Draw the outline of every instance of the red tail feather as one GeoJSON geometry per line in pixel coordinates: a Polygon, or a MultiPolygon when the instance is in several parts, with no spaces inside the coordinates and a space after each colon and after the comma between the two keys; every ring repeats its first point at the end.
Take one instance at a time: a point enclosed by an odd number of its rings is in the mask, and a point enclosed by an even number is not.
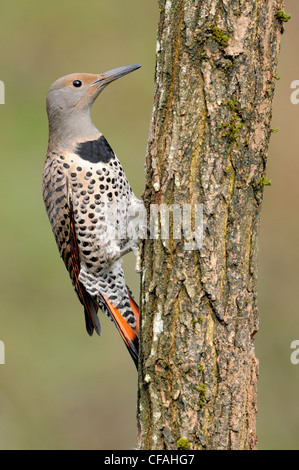
{"type": "Polygon", "coordinates": [[[104,298],[107,306],[120,333],[131,356],[137,368],[138,366],[138,360],[139,338],[139,310],[137,305],[130,296],[130,302],[132,310],[136,319],[136,328],[133,329],[126,321],[120,313],[111,303],[105,296],[104,298]]]}

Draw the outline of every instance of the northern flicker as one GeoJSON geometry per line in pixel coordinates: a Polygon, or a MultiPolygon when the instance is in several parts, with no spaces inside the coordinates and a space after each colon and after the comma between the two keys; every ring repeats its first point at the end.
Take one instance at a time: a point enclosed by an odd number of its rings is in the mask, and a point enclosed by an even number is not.
{"type": "Polygon", "coordinates": [[[101,75],[81,73],[70,74],[59,79],[52,84],[47,94],[47,111],[49,123],[49,139],[47,155],[43,175],[43,197],[46,209],[59,250],[80,301],[84,308],[86,328],[90,336],[94,330],[100,335],[101,330],[97,312],[99,307],[113,320],[125,343],[137,368],[138,354],[139,322],[139,309],[125,281],[121,257],[127,252],[136,248],[136,236],[135,229],[127,230],[131,218],[143,208],[143,203],[134,195],[120,163],[107,141],[94,125],[90,116],[91,106],[103,89],[111,82],[139,68],[141,65],[132,65],[112,70],[101,75]]]}

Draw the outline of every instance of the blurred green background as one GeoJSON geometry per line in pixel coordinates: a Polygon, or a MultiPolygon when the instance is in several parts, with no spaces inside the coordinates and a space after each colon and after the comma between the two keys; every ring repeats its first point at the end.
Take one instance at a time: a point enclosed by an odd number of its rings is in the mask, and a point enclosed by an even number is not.
{"type": "MultiPolygon", "coordinates": [[[[101,314],[103,336],[90,339],[85,331],[83,313],[58,253],[45,212],[41,195],[41,181],[48,136],[45,102],[46,93],[51,83],[60,76],[74,72],[100,73],[119,66],[142,62],[142,69],[108,87],[94,106],[93,119],[121,160],[136,195],[140,196],[144,185],[144,162],[153,98],[156,34],[159,4],[150,0],[51,1],[42,4],[36,0],[13,1],[0,4],[0,78],[5,84],[6,105],[0,105],[1,193],[1,257],[0,338],[6,345],[6,365],[0,365],[0,449],[132,449],[136,442],[136,395],[137,375],[133,364],[113,324],[101,314]]],[[[299,165],[297,144],[299,106],[292,105],[290,83],[299,78],[299,67],[297,50],[299,5],[293,0],[287,2],[287,11],[293,15],[284,35],[278,70],[281,79],[277,82],[272,127],[281,129],[272,138],[269,155],[268,175],[274,186],[266,189],[262,217],[259,259],[259,301],[261,316],[261,326],[256,342],[257,355],[260,360],[258,435],[260,449],[299,449],[298,395],[299,385],[299,367],[290,363],[290,343],[299,337],[299,268],[298,235],[299,165]]],[[[138,297],[139,280],[134,271],[134,259],[129,256],[125,262],[128,282],[138,297]]]]}

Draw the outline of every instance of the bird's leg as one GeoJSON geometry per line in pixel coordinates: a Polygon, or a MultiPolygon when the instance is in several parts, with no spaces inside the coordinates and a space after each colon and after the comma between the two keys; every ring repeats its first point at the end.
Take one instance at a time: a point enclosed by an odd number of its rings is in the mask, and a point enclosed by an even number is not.
{"type": "Polygon", "coordinates": [[[129,243],[122,248],[119,252],[112,257],[110,259],[110,265],[117,261],[127,254],[132,251],[134,254],[136,258],[135,271],[136,273],[140,273],[144,270],[142,269],[141,268],[141,257],[140,244],[138,240],[138,243],[135,241],[129,243]]]}
{"type": "Polygon", "coordinates": [[[141,250],[140,241],[147,238],[147,233],[151,234],[150,228],[145,225],[140,225],[138,228],[137,237],[136,239],[131,246],[131,250],[132,250],[134,254],[136,259],[135,268],[135,272],[137,273],[141,273],[146,269],[141,267],[142,260],[141,259],[141,250]]]}
{"type": "Polygon", "coordinates": [[[135,268],[135,273],[139,273],[143,272],[144,268],[141,267],[141,249],[140,244],[141,240],[147,238],[146,233],[147,232],[151,233],[149,227],[148,227],[144,225],[140,225],[136,231],[137,233],[137,237],[131,241],[121,249],[118,255],[118,258],[120,258],[126,254],[132,251],[134,254],[136,259],[135,268]]]}
{"type": "Polygon", "coordinates": [[[132,251],[134,254],[136,259],[135,270],[136,273],[140,273],[144,270],[141,267],[141,254],[140,245],[140,241],[139,239],[132,242],[128,243],[125,247],[121,249],[117,256],[117,260],[118,259],[122,257],[128,253],[132,251]]]}
{"type": "Polygon", "coordinates": [[[129,243],[122,248],[116,256],[117,256],[117,260],[118,259],[122,257],[132,251],[134,251],[134,243],[129,243]]]}

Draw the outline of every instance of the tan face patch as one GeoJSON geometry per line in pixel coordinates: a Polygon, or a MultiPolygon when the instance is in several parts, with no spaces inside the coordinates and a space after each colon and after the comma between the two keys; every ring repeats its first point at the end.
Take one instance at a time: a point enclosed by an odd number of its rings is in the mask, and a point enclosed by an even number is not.
{"type": "Polygon", "coordinates": [[[65,88],[69,87],[75,93],[80,90],[82,95],[82,88],[85,92],[75,107],[79,110],[83,108],[88,102],[91,98],[96,88],[90,85],[99,77],[95,74],[79,73],[73,73],[62,78],[57,88],[65,88]],[[76,81],[82,81],[82,87],[77,87],[72,84],[76,81]]]}
{"type": "Polygon", "coordinates": [[[99,75],[91,74],[72,74],[72,76],[69,76],[65,81],[65,86],[68,86],[72,88],[75,88],[73,84],[75,80],[80,80],[82,83],[82,87],[86,87],[86,91],[85,93],[79,101],[76,106],[78,110],[82,109],[91,101],[92,97],[97,90],[98,86],[97,84],[93,85],[93,84],[99,77],[99,75]]]}
{"type": "Polygon", "coordinates": [[[74,73],[59,79],[53,83],[50,89],[55,90],[69,88],[74,94],[78,93],[77,97],[81,97],[78,102],[76,106],[78,110],[82,109],[91,101],[92,97],[97,90],[98,84],[93,85],[94,82],[100,78],[100,75],[95,74],[81,73],[74,73]],[[72,84],[76,81],[82,81],[82,86],[77,87],[72,84]]]}
{"type": "Polygon", "coordinates": [[[90,85],[99,78],[99,75],[94,74],[82,73],[75,73],[64,77],[63,86],[69,86],[73,87],[73,81],[78,80],[82,81],[83,86],[88,86],[90,85]]]}

